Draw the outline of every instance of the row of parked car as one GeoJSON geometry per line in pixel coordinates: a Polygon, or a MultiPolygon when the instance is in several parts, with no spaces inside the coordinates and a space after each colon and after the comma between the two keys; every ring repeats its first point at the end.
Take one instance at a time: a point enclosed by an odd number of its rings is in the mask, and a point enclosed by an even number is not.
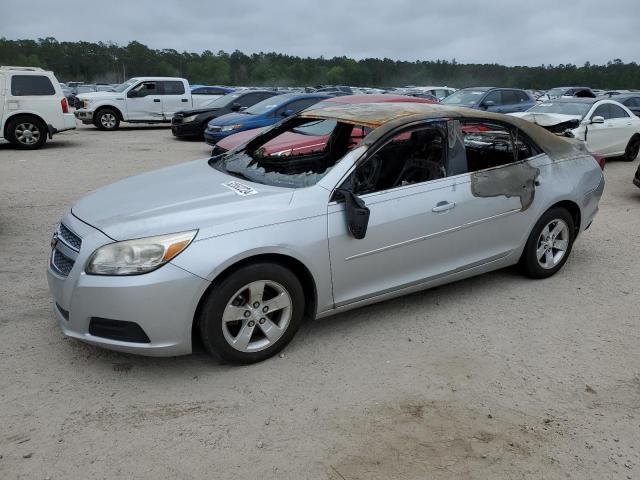
{"type": "MultiPolygon", "coordinates": [[[[218,153],[232,149],[248,140],[264,129],[304,110],[333,105],[368,103],[440,103],[444,105],[515,115],[545,128],[556,134],[581,139],[591,152],[603,158],[619,157],[631,162],[637,157],[640,147],[640,92],[628,91],[595,92],[587,87],[561,87],[545,92],[537,98],[532,92],[513,88],[477,87],[456,90],[449,87],[420,87],[410,86],[393,91],[402,93],[369,93],[353,95],[354,88],[345,86],[319,86],[305,89],[260,89],[191,85],[186,79],[169,77],[135,77],[119,85],[95,85],[96,91],[82,93],[83,84],[76,83],[66,86],[75,89],[75,113],[70,113],[69,100],[53,74],[37,68],[17,67],[0,67],[2,136],[20,148],[37,149],[56,133],[76,127],[74,118],[103,130],[116,130],[121,122],[140,123],[170,123],[172,132],[177,137],[201,137],[218,153]]],[[[323,126],[303,130],[288,148],[284,143],[278,146],[282,152],[295,152],[324,137],[323,126]]]]}

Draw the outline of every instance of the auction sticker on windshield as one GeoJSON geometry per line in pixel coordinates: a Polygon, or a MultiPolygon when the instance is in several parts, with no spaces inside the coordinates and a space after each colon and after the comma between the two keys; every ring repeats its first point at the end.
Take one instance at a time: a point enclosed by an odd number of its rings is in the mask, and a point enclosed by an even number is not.
{"type": "Polygon", "coordinates": [[[221,185],[232,190],[239,195],[243,196],[247,196],[259,193],[258,191],[249,186],[236,181],[229,181],[221,185]]]}

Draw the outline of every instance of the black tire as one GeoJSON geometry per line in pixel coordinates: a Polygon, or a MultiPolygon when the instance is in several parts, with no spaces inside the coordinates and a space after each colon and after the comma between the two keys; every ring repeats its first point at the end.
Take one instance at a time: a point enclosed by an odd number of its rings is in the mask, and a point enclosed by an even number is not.
{"type": "Polygon", "coordinates": [[[111,131],[115,130],[119,127],[120,121],[118,112],[109,108],[105,108],[100,110],[95,114],[94,119],[94,124],[98,129],[107,131],[111,131]]]}
{"type": "MultiPolygon", "coordinates": [[[[538,279],[547,278],[558,272],[563,266],[570,255],[575,237],[575,227],[573,219],[571,215],[565,208],[559,207],[554,207],[543,214],[534,227],[527,242],[519,263],[520,270],[528,277],[538,279]],[[543,267],[538,259],[538,251],[544,247],[545,242],[541,242],[541,236],[546,226],[559,220],[563,221],[568,228],[567,237],[567,245],[563,255],[556,265],[549,267],[543,267]]],[[[551,255],[553,255],[553,249],[551,249],[551,255]]]]}
{"type": "Polygon", "coordinates": [[[45,124],[41,120],[36,117],[28,115],[20,115],[10,119],[7,123],[6,130],[6,139],[12,143],[17,148],[25,150],[34,150],[40,148],[46,143],[47,139],[48,131],[45,124]]]}
{"type": "MultiPolygon", "coordinates": [[[[214,284],[209,290],[201,306],[198,320],[201,339],[204,346],[208,352],[227,362],[237,364],[248,364],[262,361],[274,355],[284,348],[293,338],[303,319],[305,303],[303,288],[297,276],[287,268],[277,263],[265,262],[242,266],[214,284]],[[259,306],[255,309],[248,305],[247,290],[243,294],[236,296],[238,292],[251,283],[261,281],[274,282],[285,289],[291,301],[289,310],[281,310],[258,315],[268,317],[269,321],[282,325],[283,317],[277,317],[288,312],[290,316],[281,336],[272,343],[257,351],[242,351],[232,346],[224,335],[240,337],[240,331],[251,324],[245,325],[245,319],[241,319],[236,322],[223,323],[223,315],[227,306],[232,303],[247,311],[258,312],[264,307],[259,306]],[[236,333],[229,332],[231,328],[237,328],[236,333]]],[[[256,318],[248,338],[258,344],[268,340],[256,318]]],[[[254,316],[246,319],[248,323],[254,316]]]]}
{"type": "Polygon", "coordinates": [[[634,161],[637,157],[640,150],[640,136],[634,135],[630,140],[625,150],[625,154],[622,156],[622,160],[629,162],[634,161]]]}

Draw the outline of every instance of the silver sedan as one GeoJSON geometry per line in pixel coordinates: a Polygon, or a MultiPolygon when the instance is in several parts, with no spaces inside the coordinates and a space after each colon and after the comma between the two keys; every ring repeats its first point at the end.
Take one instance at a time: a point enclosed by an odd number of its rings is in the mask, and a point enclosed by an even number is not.
{"type": "Polygon", "coordinates": [[[286,119],[236,149],[211,159],[194,161],[133,177],[103,188],[78,201],[63,218],[53,238],[47,277],[63,334],[98,346],[126,352],[165,356],[191,353],[193,336],[199,336],[207,350],[229,362],[248,363],[264,360],[282,349],[292,339],[304,318],[321,318],[353,308],[516,264],[529,278],[546,278],[560,271],[576,239],[593,222],[604,187],[602,169],[579,141],[560,137],[519,118],[439,105],[385,103],[337,106],[313,110],[286,119]]]}

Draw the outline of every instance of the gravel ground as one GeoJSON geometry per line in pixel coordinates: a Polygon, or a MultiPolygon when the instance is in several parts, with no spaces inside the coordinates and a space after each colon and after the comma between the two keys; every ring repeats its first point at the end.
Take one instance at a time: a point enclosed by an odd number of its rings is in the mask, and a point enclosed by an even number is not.
{"type": "Polygon", "coordinates": [[[106,351],[63,338],[56,324],[44,274],[53,226],[72,202],[97,187],[137,173],[208,155],[204,143],[174,140],[165,126],[126,128],[110,133],[82,127],[58,136],[41,151],[21,152],[0,144],[0,340],[0,479],[150,478],[283,479],[589,479],[640,479],[640,261],[640,191],[631,182],[637,163],[609,162],[606,171],[607,185],[597,221],[577,243],[563,272],[545,281],[531,281],[505,270],[306,324],[282,356],[248,367],[222,366],[201,352],[186,357],[158,359],[132,356],[106,351]]]}

